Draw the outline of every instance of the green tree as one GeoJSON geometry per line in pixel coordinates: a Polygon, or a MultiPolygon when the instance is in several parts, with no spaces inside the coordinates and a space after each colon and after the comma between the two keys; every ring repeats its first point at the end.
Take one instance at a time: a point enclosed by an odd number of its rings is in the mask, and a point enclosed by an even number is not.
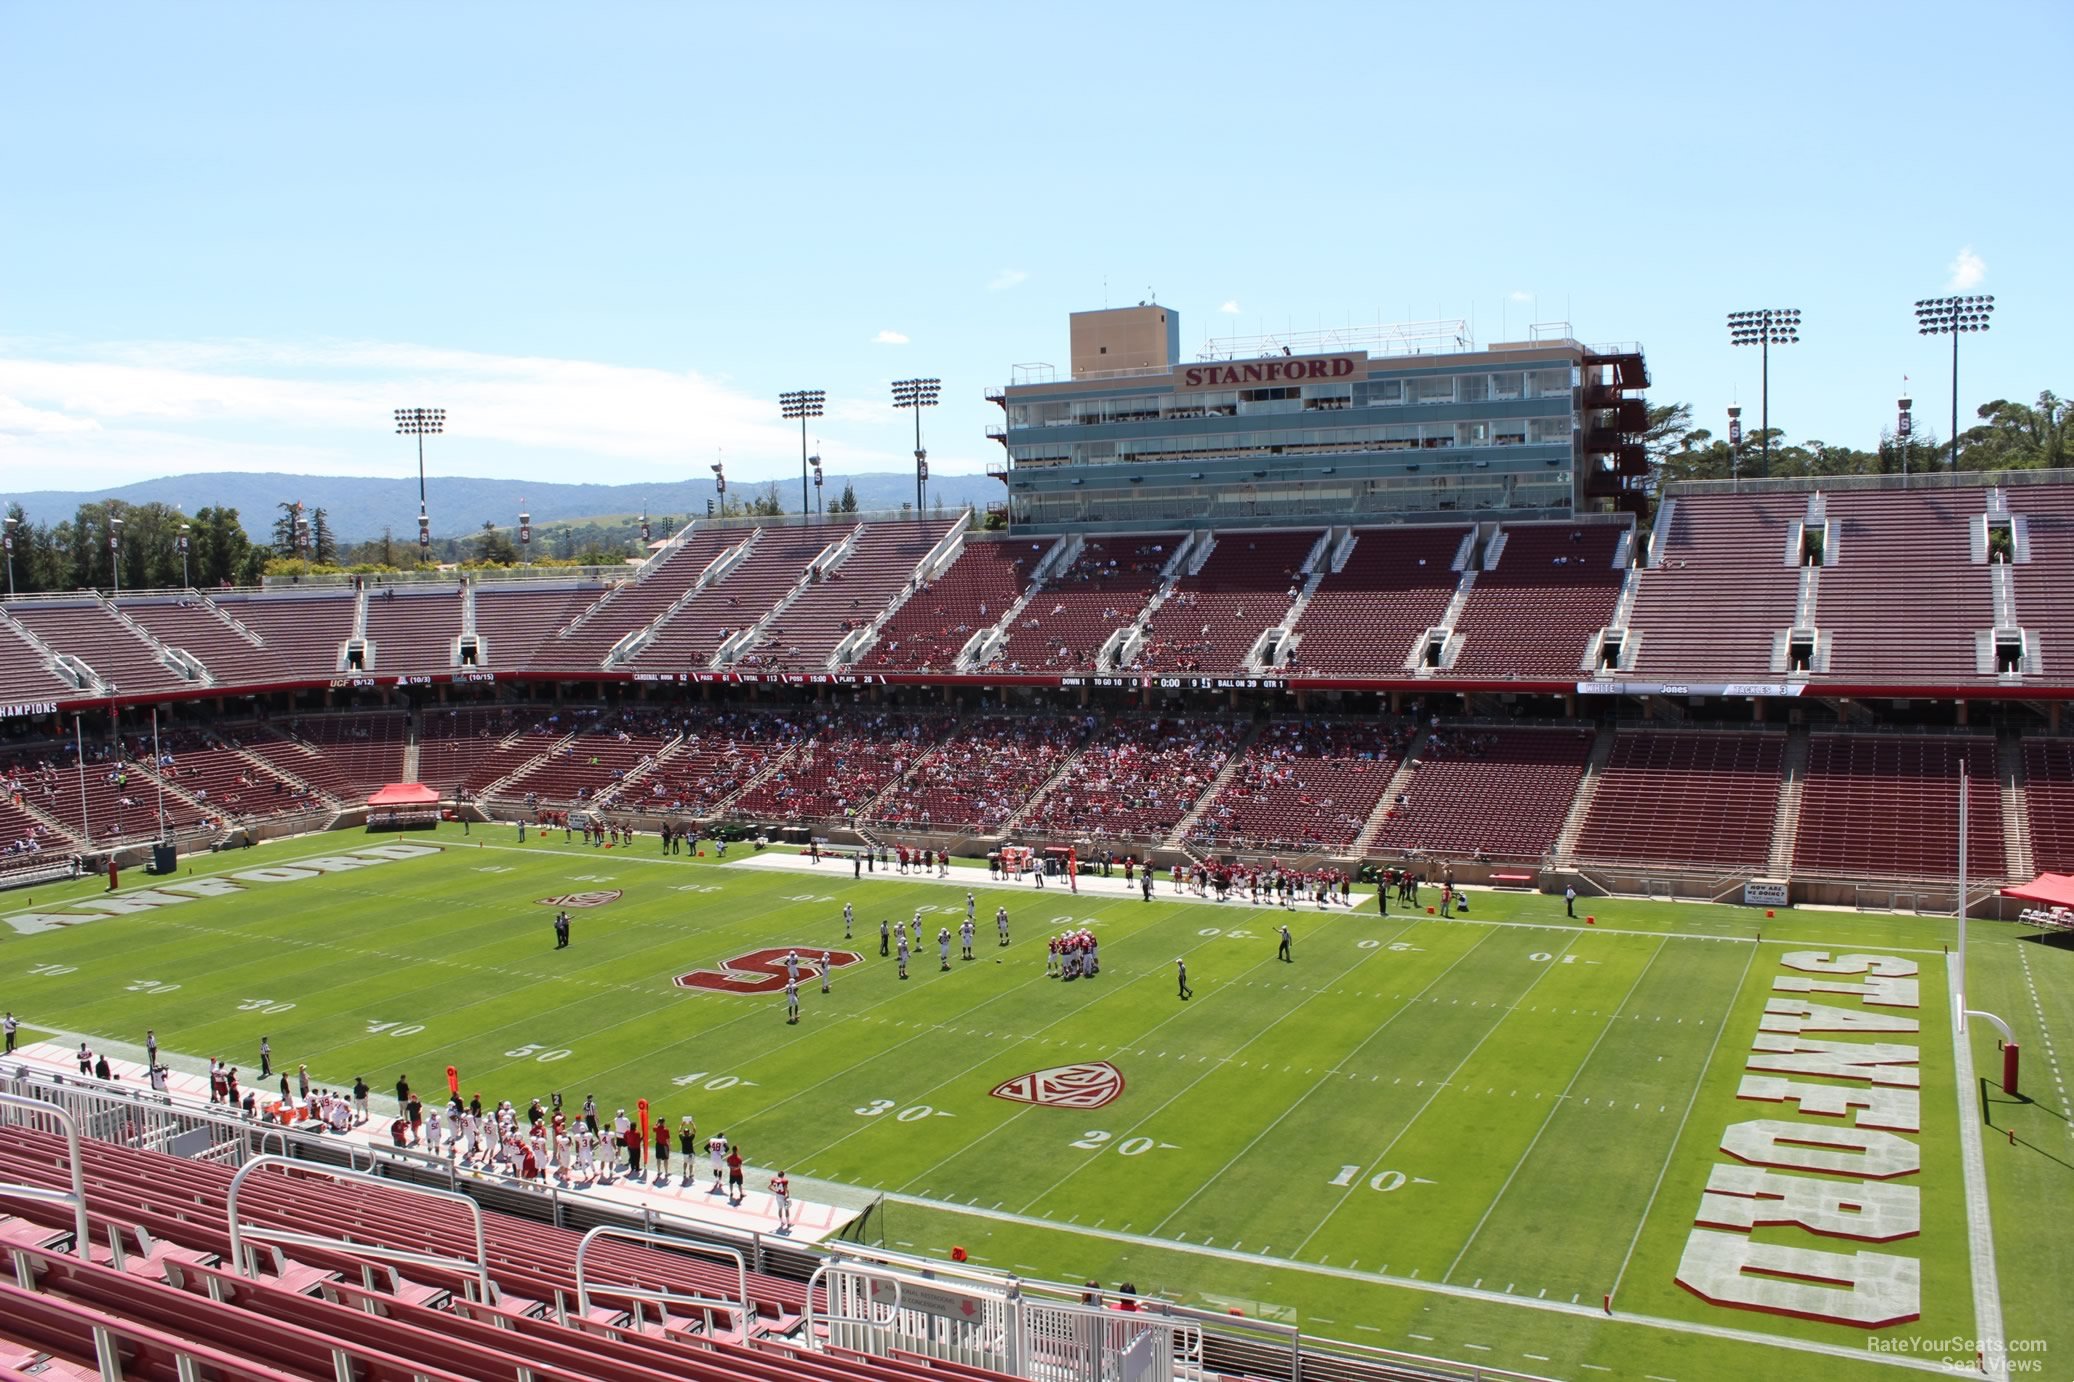
{"type": "Polygon", "coordinates": [[[858,512],[858,502],[853,485],[849,482],[845,482],[842,492],[836,503],[832,507],[832,512],[852,514],[858,512]]]}
{"type": "Polygon", "coordinates": [[[473,541],[472,560],[480,564],[509,566],[518,563],[518,554],[515,545],[507,534],[497,526],[493,520],[485,520],[479,533],[473,541]]]}
{"type": "Polygon", "coordinates": [[[296,529],[300,508],[299,503],[292,501],[282,501],[277,506],[279,513],[272,526],[270,544],[276,554],[284,558],[297,559],[300,555],[296,529]]]}
{"type": "Polygon", "coordinates": [[[1998,399],[1980,406],[1977,412],[1984,424],[1966,430],[1960,437],[1960,469],[1987,470],[2065,467],[2074,463],[2074,407],[2049,390],[2041,393],[2034,406],[1998,399]]]}
{"type": "Polygon", "coordinates": [[[311,555],[318,564],[336,564],[338,560],[338,545],[329,523],[327,510],[319,506],[311,513],[310,522],[312,550],[311,555]]]}

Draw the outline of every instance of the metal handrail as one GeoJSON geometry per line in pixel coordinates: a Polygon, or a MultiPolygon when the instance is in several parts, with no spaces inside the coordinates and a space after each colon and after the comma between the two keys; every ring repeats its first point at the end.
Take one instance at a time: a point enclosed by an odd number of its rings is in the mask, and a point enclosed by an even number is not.
{"type": "Polygon", "coordinates": [[[75,1223],[73,1251],[83,1259],[90,1259],[90,1241],[77,1120],[66,1110],[50,1103],[11,1093],[0,1093],[0,1107],[18,1108],[51,1117],[58,1121],[66,1139],[71,1188],[70,1192],[25,1184],[0,1183],[0,1196],[18,1199],[67,1204],[73,1208],[75,1223]]]}
{"type": "MultiPolygon", "coordinates": [[[[874,1272],[872,1268],[853,1259],[837,1262],[824,1262],[810,1276],[806,1287],[801,1336],[808,1339],[815,1338],[814,1325],[813,1294],[818,1282],[826,1299],[829,1290],[823,1277],[832,1268],[869,1275],[883,1275],[893,1286],[894,1296],[889,1315],[884,1322],[874,1320],[868,1312],[862,1319],[845,1315],[840,1322],[858,1324],[882,1333],[892,1330],[902,1308],[903,1294],[899,1278],[888,1273],[874,1272]]],[[[834,1322],[832,1310],[824,1311],[824,1322],[834,1322]]]]}
{"type": "Polygon", "coordinates": [[[336,1179],[395,1188],[381,1176],[264,1154],[243,1165],[233,1177],[227,1195],[226,1213],[234,1272],[257,1279],[257,1261],[250,1259],[244,1247],[247,1239],[276,1245],[311,1247],[406,1264],[439,1268],[472,1267],[484,1303],[493,1303],[497,1295],[488,1273],[484,1223],[481,1205],[464,1194],[420,1186],[409,1187],[416,1193],[460,1202],[469,1209],[475,1236],[475,1259],[471,1260],[408,1250],[387,1248],[255,1225],[248,1229],[241,1224],[237,1205],[244,1182],[255,1171],[269,1164],[295,1168],[336,1179]]]}
{"type": "Polygon", "coordinates": [[[693,1238],[621,1228],[611,1225],[600,1225],[587,1232],[580,1241],[574,1257],[579,1315],[589,1318],[591,1290],[586,1276],[585,1257],[593,1242],[601,1237],[652,1244],[675,1250],[714,1254],[732,1259],[738,1272],[738,1299],[712,1298],[630,1286],[606,1286],[601,1293],[609,1296],[665,1304],[686,1304],[702,1310],[717,1306],[737,1313],[736,1326],[746,1342],[753,1311],[749,1303],[746,1260],[739,1251],[693,1238]]]}

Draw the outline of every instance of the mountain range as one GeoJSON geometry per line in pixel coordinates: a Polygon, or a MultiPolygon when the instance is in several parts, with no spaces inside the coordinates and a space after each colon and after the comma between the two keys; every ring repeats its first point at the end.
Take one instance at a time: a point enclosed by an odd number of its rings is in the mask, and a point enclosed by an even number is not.
{"type": "MultiPolygon", "coordinates": [[[[163,477],[96,491],[33,491],[9,496],[22,504],[31,521],[53,523],[70,518],[82,503],[116,500],[128,504],[163,502],[190,514],[208,506],[235,506],[248,533],[258,540],[268,535],[279,503],[300,500],[307,510],[324,507],[332,531],[345,543],[373,540],[387,527],[399,538],[415,533],[417,498],[415,478],[405,481],[379,478],[236,472],[207,472],[163,477]]],[[[703,514],[716,494],[711,480],[703,477],[674,483],[564,484],[483,478],[441,477],[428,479],[426,501],[435,536],[461,536],[479,529],[486,520],[508,528],[524,505],[536,526],[642,513],[686,519],[703,514]]],[[[861,511],[892,511],[914,500],[914,480],[910,474],[880,472],[828,478],[822,499],[832,504],[846,484],[853,486],[861,511]]],[[[927,503],[953,511],[967,503],[981,509],[1006,497],[1001,483],[982,474],[938,474],[931,477],[927,503]]],[[[729,493],[740,500],[763,494],[768,482],[734,482],[729,493]]],[[[777,493],[789,508],[799,497],[797,481],[777,481],[777,493]]]]}

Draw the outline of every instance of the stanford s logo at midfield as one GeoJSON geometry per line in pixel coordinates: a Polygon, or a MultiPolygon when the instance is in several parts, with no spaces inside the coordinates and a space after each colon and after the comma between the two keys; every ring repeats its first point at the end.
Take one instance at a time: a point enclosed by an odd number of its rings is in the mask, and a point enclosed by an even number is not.
{"type": "MultiPolygon", "coordinates": [[[[802,982],[819,978],[821,973],[820,950],[816,949],[810,954],[805,946],[761,949],[726,959],[718,970],[700,970],[678,975],[673,981],[676,986],[728,993],[769,993],[783,991],[787,975],[784,962],[788,953],[798,953],[797,969],[802,982]]],[[[827,965],[831,971],[863,962],[863,956],[851,951],[830,951],[827,965]]]]}
{"type": "Polygon", "coordinates": [[[596,890],[552,896],[536,900],[538,905],[560,908],[596,908],[613,902],[623,897],[623,890],[596,890]]]}
{"type": "Polygon", "coordinates": [[[1122,1093],[1125,1081],[1121,1072],[1105,1060],[1044,1069],[1001,1082],[991,1092],[991,1096],[1009,1101],[1056,1107],[1095,1109],[1107,1105],[1122,1093]]]}

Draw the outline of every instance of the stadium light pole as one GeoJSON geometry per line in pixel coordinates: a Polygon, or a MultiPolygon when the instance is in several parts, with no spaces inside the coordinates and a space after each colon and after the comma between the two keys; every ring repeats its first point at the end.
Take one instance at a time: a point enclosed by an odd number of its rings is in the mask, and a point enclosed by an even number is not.
{"type": "Polygon", "coordinates": [[[823,417],[826,394],[823,389],[791,391],[780,395],[781,412],[784,419],[799,419],[801,432],[802,478],[802,517],[810,512],[808,488],[808,476],[809,460],[807,444],[807,419],[823,417]]]}
{"type": "Polygon", "coordinates": [[[1728,313],[1728,322],[1732,346],[1758,345],[1761,349],[1761,433],[1763,474],[1769,476],[1768,369],[1768,353],[1771,344],[1797,343],[1801,312],[1797,309],[1759,309],[1728,313]]]}
{"type": "Polygon", "coordinates": [[[1904,482],[1904,488],[1907,487],[1909,476],[1910,448],[1912,432],[1912,396],[1908,393],[1906,376],[1904,378],[1904,391],[1897,401],[1896,438],[1901,450],[1904,482]]]}
{"type": "Polygon", "coordinates": [[[191,583],[189,572],[189,558],[191,525],[183,522],[179,529],[176,544],[182,560],[183,578],[183,588],[189,587],[191,583]]]}
{"type": "Polygon", "coordinates": [[[429,554],[430,543],[424,463],[423,439],[427,435],[444,434],[444,410],[437,408],[403,408],[394,410],[398,434],[415,436],[417,440],[418,464],[420,487],[419,543],[421,563],[429,554]]]}
{"type": "Polygon", "coordinates": [[[1739,485],[1740,459],[1740,449],[1742,442],[1741,405],[1732,404],[1728,406],[1727,411],[1729,422],[1728,433],[1731,450],[1731,471],[1732,485],[1739,485]]]}
{"type": "Polygon", "coordinates": [[[4,542],[4,546],[8,580],[8,595],[11,600],[16,594],[13,559],[15,544],[15,530],[20,521],[10,515],[4,518],[4,525],[0,525],[0,542],[4,542]]]}
{"type": "Polygon", "coordinates": [[[1990,294],[1940,297],[1918,300],[1915,305],[1920,334],[1926,336],[1949,334],[1952,338],[1951,434],[1950,442],[1951,468],[1957,471],[1959,445],[1958,402],[1959,336],[1966,332],[1987,332],[1995,300],[1990,294]]]}
{"type": "Polygon", "coordinates": [[[892,382],[891,388],[894,407],[913,409],[915,426],[915,451],[917,495],[916,512],[919,517],[924,510],[927,476],[926,453],[921,442],[921,409],[939,404],[940,378],[914,378],[892,382]]]}
{"type": "Polygon", "coordinates": [[[114,598],[119,600],[120,590],[120,546],[121,532],[124,520],[116,515],[108,518],[111,570],[114,598]]]}
{"type": "Polygon", "coordinates": [[[530,570],[530,555],[531,529],[530,514],[522,497],[519,515],[518,535],[523,567],[530,570]]]}
{"type": "Polygon", "coordinates": [[[823,496],[824,476],[817,443],[816,453],[809,458],[812,466],[812,480],[814,488],[815,510],[817,520],[824,517],[823,496]]]}

